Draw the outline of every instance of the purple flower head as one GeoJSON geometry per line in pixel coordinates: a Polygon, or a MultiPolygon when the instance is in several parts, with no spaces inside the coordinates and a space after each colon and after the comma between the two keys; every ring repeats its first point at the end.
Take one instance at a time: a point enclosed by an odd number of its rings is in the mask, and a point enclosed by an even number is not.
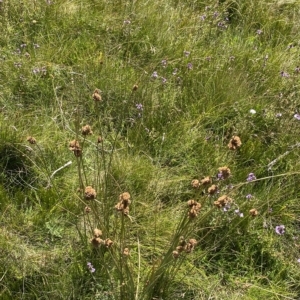
{"type": "Polygon", "coordinates": [[[275,227],[275,232],[279,235],[283,235],[285,232],[285,226],[283,225],[279,225],[275,227]]]}
{"type": "Polygon", "coordinates": [[[282,117],[282,113],[277,113],[276,116],[278,118],[282,117]]]}
{"type": "Polygon", "coordinates": [[[201,16],[200,15],[200,19],[203,21],[206,19],[206,15],[205,14],[201,16]]]}
{"type": "Polygon", "coordinates": [[[33,45],[35,49],[40,48],[39,44],[33,43],[33,45]]]}
{"type": "Polygon", "coordinates": [[[139,104],[136,104],[136,108],[137,110],[141,110],[142,112],[143,108],[143,105],[141,103],[137,103],[139,104]]]}
{"type": "Polygon", "coordinates": [[[158,77],[157,71],[154,71],[151,76],[151,78],[157,79],[158,77]]]}
{"type": "Polygon", "coordinates": [[[230,204],[228,203],[223,207],[223,211],[226,212],[230,209],[230,204]]]}
{"type": "Polygon", "coordinates": [[[244,217],[244,214],[243,213],[238,210],[240,209],[237,209],[233,212],[236,212],[234,213],[240,216],[238,217],[242,217],[240,218],[244,217]]]}
{"type": "Polygon", "coordinates": [[[91,273],[94,273],[95,272],[95,268],[93,266],[89,261],[87,264],[87,266],[88,268],[91,273]]]}
{"type": "Polygon", "coordinates": [[[165,59],[161,61],[162,66],[165,68],[167,65],[167,60],[165,59]]]}
{"type": "Polygon", "coordinates": [[[184,54],[187,58],[190,54],[190,51],[184,51],[184,54]]]}
{"type": "Polygon", "coordinates": [[[26,43],[22,43],[20,46],[20,48],[24,48],[28,45],[26,43]]]}
{"type": "Polygon", "coordinates": [[[178,70],[178,68],[175,68],[172,73],[174,76],[177,74],[178,70]]]}
{"type": "Polygon", "coordinates": [[[295,115],[294,113],[294,118],[298,120],[300,120],[300,114],[296,113],[295,115]]]}
{"type": "Polygon", "coordinates": [[[255,177],[254,173],[249,173],[249,174],[246,180],[249,182],[250,182],[254,180],[256,180],[256,175],[255,177]]]}
{"type": "Polygon", "coordinates": [[[162,84],[165,84],[167,81],[167,79],[163,77],[160,79],[162,80],[162,84]]]}
{"type": "Polygon", "coordinates": [[[280,74],[281,77],[289,77],[290,76],[287,72],[281,71],[280,74]]]}
{"type": "Polygon", "coordinates": [[[131,24],[131,21],[129,20],[124,20],[123,24],[124,22],[124,26],[125,25],[131,24]]]}
{"type": "Polygon", "coordinates": [[[192,63],[188,63],[187,66],[187,67],[189,70],[193,69],[193,67],[192,63]]]}
{"type": "Polygon", "coordinates": [[[247,196],[246,194],[246,199],[250,199],[254,197],[250,194],[248,194],[247,196]]]}
{"type": "Polygon", "coordinates": [[[255,32],[259,35],[260,35],[264,32],[260,29],[259,29],[255,32]]]}

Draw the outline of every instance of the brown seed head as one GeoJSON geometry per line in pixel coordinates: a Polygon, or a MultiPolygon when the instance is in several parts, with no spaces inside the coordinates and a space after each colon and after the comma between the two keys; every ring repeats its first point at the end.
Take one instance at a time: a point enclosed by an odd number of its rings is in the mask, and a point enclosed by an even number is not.
{"type": "Polygon", "coordinates": [[[172,252],[172,254],[174,259],[177,259],[179,256],[179,252],[175,250],[172,252]]]}
{"type": "Polygon", "coordinates": [[[136,84],[135,84],[132,89],[132,91],[136,91],[138,89],[138,85],[136,84]]]}
{"type": "Polygon", "coordinates": [[[82,151],[80,147],[79,142],[76,140],[72,140],[69,144],[69,148],[72,152],[73,150],[74,155],[77,157],[81,156],[82,155],[82,151]]]}
{"type": "Polygon", "coordinates": [[[205,177],[205,178],[201,180],[201,185],[206,186],[210,184],[211,184],[211,178],[209,176],[205,177]]]}
{"type": "Polygon", "coordinates": [[[195,247],[198,243],[196,239],[190,239],[189,242],[192,246],[193,247],[195,247]]]}
{"type": "Polygon", "coordinates": [[[223,207],[227,204],[231,203],[232,201],[232,199],[226,195],[222,195],[224,196],[219,197],[217,201],[214,201],[214,205],[218,207],[219,208],[223,207]]]}
{"type": "Polygon", "coordinates": [[[97,238],[95,237],[93,238],[92,238],[90,242],[91,242],[91,243],[94,247],[98,247],[103,244],[104,244],[104,242],[101,238],[97,237],[97,238]]]}
{"type": "Polygon", "coordinates": [[[86,206],[84,210],[86,214],[87,213],[90,213],[91,212],[91,208],[87,206],[86,206]]]}
{"type": "Polygon", "coordinates": [[[86,200],[91,200],[95,199],[97,194],[96,193],[95,188],[94,190],[91,186],[87,186],[85,189],[85,191],[84,196],[86,200]]]}
{"type": "Polygon", "coordinates": [[[105,241],[105,243],[104,243],[107,248],[109,248],[113,245],[113,241],[111,239],[107,238],[105,241]]]}
{"type": "Polygon", "coordinates": [[[36,144],[36,139],[34,137],[30,136],[29,137],[28,135],[27,140],[30,144],[36,144]]]}
{"type": "Polygon", "coordinates": [[[191,184],[193,188],[199,188],[200,187],[200,183],[198,179],[193,179],[195,180],[192,180],[191,184]]]}
{"type": "Polygon", "coordinates": [[[254,208],[249,211],[249,212],[252,217],[256,217],[258,215],[258,211],[254,208]]]}
{"type": "Polygon", "coordinates": [[[94,237],[97,237],[95,238],[100,237],[102,236],[102,231],[96,228],[94,230],[94,237]]]}
{"type": "Polygon", "coordinates": [[[221,167],[218,169],[219,171],[222,175],[223,179],[227,179],[231,174],[231,173],[230,169],[226,166],[222,167],[221,167]]]}
{"type": "Polygon", "coordinates": [[[92,130],[90,125],[86,125],[82,127],[82,135],[86,136],[89,135],[93,134],[92,130]]]}
{"type": "Polygon", "coordinates": [[[212,186],[208,188],[208,193],[211,195],[215,195],[213,194],[217,193],[218,189],[217,185],[212,185],[212,186]]]}
{"type": "Polygon", "coordinates": [[[233,136],[229,142],[228,144],[228,148],[231,150],[235,150],[239,148],[240,148],[240,147],[242,144],[240,138],[237,136],[233,136]]]}
{"type": "Polygon", "coordinates": [[[123,253],[124,256],[129,256],[130,253],[129,248],[124,248],[123,253]]]}
{"type": "Polygon", "coordinates": [[[125,193],[120,194],[119,199],[121,201],[130,202],[130,194],[127,192],[123,192],[125,193]]]}
{"type": "Polygon", "coordinates": [[[102,98],[100,94],[100,90],[99,89],[95,89],[94,93],[92,94],[92,98],[97,102],[101,102],[102,100],[102,98]]]}

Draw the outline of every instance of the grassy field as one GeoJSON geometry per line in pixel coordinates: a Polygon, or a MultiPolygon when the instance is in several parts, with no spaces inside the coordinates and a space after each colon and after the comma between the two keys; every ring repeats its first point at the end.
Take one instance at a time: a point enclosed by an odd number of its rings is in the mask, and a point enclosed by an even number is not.
{"type": "Polygon", "coordinates": [[[0,6],[0,299],[100,299],[145,300],[190,299],[205,300],[300,299],[300,88],[300,0],[206,0],[124,1],[98,0],[1,0],[0,6]]]}

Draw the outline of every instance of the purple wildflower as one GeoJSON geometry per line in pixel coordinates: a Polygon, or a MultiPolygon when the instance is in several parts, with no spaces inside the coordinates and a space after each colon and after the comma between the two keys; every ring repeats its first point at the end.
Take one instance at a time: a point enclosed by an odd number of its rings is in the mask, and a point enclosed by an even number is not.
{"type": "Polygon", "coordinates": [[[136,104],[136,108],[137,110],[141,110],[142,112],[143,108],[143,105],[141,103],[137,103],[139,104],[136,104]]]}
{"type": "Polygon", "coordinates": [[[151,78],[157,79],[158,77],[157,71],[154,71],[151,76],[151,78]]]}
{"type": "Polygon", "coordinates": [[[223,211],[226,212],[230,209],[230,204],[228,203],[223,207],[223,211]]]}
{"type": "Polygon", "coordinates": [[[190,54],[190,51],[184,51],[184,54],[187,58],[190,54]]]}
{"type": "Polygon", "coordinates": [[[281,77],[284,77],[288,78],[290,76],[287,72],[281,71],[280,74],[281,77]]]}
{"type": "Polygon", "coordinates": [[[264,32],[260,29],[259,29],[255,32],[259,35],[263,33],[264,32]]]}
{"type": "Polygon", "coordinates": [[[165,59],[161,61],[162,66],[165,68],[167,65],[167,60],[165,59]]]}
{"type": "Polygon", "coordinates": [[[162,80],[162,84],[165,84],[167,81],[167,79],[163,77],[160,79],[162,80]]]}
{"type": "Polygon", "coordinates": [[[294,118],[298,120],[300,120],[300,114],[296,113],[295,115],[294,113],[294,118]]]}
{"type": "Polygon", "coordinates": [[[41,47],[36,43],[33,43],[33,47],[36,49],[41,47]]]}
{"type": "Polygon", "coordinates": [[[236,209],[234,212],[238,215],[240,216],[238,217],[244,217],[244,214],[239,211],[239,209],[236,209]]]}
{"type": "Polygon", "coordinates": [[[91,273],[94,273],[95,272],[95,268],[93,266],[89,261],[87,264],[87,266],[88,268],[91,273]]]}
{"type": "Polygon", "coordinates": [[[250,199],[254,197],[250,194],[247,194],[246,197],[246,199],[250,199]]]}
{"type": "Polygon", "coordinates": [[[206,15],[205,14],[201,16],[200,15],[200,19],[203,21],[206,19],[206,15]]]}
{"type": "Polygon", "coordinates": [[[20,48],[24,48],[28,45],[26,43],[22,43],[20,46],[20,48]]]}
{"type": "Polygon", "coordinates": [[[175,68],[172,73],[174,75],[176,75],[178,71],[178,68],[175,68]]]}
{"type": "Polygon", "coordinates": [[[124,20],[123,24],[124,22],[124,26],[125,25],[131,24],[131,21],[129,20],[124,20]]]}
{"type": "Polygon", "coordinates": [[[275,227],[275,232],[279,235],[283,235],[285,232],[285,226],[283,225],[279,225],[275,227]]]}
{"type": "Polygon", "coordinates": [[[189,70],[193,69],[193,67],[192,63],[188,63],[187,66],[187,67],[189,70]]]}
{"type": "Polygon", "coordinates": [[[256,175],[255,177],[254,173],[249,173],[249,174],[246,180],[249,182],[250,182],[254,180],[256,180],[256,175]]]}
{"type": "Polygon", "coordinates": [[[276,116],[278,118],[282,117],[282,113],[277,113],[276,116]]]}

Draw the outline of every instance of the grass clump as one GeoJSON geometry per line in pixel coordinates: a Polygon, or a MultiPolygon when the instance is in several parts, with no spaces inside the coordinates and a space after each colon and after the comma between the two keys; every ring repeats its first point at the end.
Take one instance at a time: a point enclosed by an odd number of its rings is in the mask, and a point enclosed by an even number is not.
{"type": "Polygon", "coordinates": [[[299,299],[299,191],[299,97],[299,26],[300,4],[296,1],[205,1],[123,2],[85,0],[5,1],[0,3],[0,22],[4,33],[0,38],[1,51],[0,92],[0,235],[2,254],[0,258],[0,298],[47,299],[252,299],[299,299]]]}

